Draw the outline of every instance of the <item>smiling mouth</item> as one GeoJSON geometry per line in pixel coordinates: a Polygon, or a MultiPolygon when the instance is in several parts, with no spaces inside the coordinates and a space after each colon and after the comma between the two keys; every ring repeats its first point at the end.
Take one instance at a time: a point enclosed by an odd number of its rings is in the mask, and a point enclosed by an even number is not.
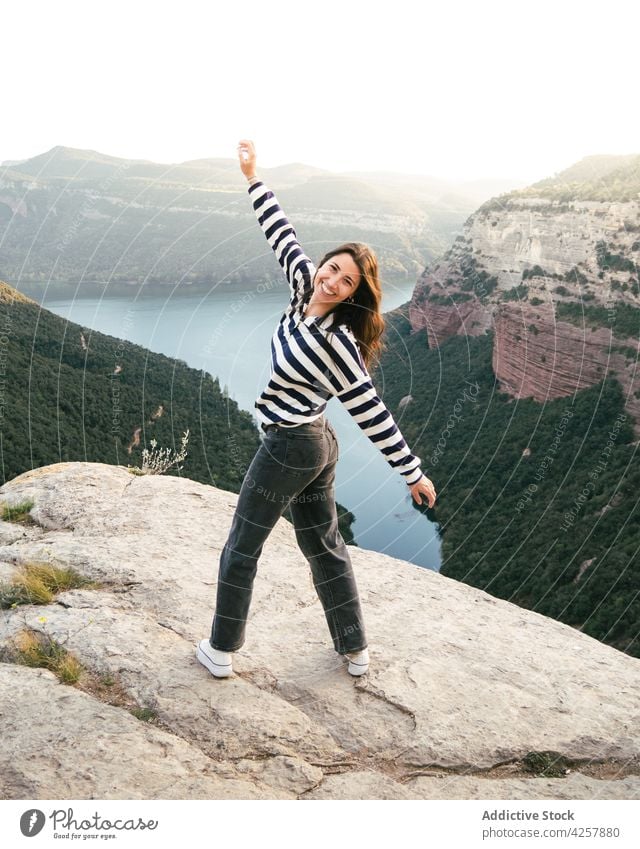
{"type": "Polygon", "coordinates": [[[325,286],[323,282],[322,281],[320,285],[322,290],[326,295],[333,297],[335,296],[335,293],[328,290],[325,286]]]}

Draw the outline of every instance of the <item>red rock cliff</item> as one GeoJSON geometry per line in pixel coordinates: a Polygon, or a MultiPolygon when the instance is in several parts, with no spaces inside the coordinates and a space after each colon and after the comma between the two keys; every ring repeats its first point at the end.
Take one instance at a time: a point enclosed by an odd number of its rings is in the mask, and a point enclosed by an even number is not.
{"type": "Polygon", "coordinates": [[[440,346],[450,335],[479,335],[494,329],[493,368],[501,390],[519,398],[531,397],[538,401],[565,396],[596,383],[610,372],[619,379],[625,391],[627,411],[635,418],[636,433],[640,431],[640,385],[638,364],[639,334],[621,333],[615,319],[620,307],[632,315],[640,306],[637,265],[640,261],[640,204],[635,199],[622,202],[578,200],[551,201],[547,198],[514,194],[485,204],[465,223],[464,232],[439,262],[425,271],[415,288],[408,312],[413,331],[426,330],[430,346],[440,346]]]}

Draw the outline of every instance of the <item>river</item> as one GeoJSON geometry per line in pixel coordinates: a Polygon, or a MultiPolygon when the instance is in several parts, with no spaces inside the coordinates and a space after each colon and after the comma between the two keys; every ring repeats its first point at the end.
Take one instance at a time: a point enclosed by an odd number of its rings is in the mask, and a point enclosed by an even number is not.
{"type": "MultiPolygon", "coordinates": [[[[286,284],[262,291],[229,289],[219,286],[206,295],[167,294],[162,296],[73,298],[57,299],[51,293],[40,299],[44,306],[57,315],[109,335],[126,340],[167,356],[184,360],[192,367],[214,375],[240,407],[255,416],[254,403],[270,377],[270,338],[289,297],[286,284]]],[[[440,568],[440,543],[435,525],[422,513],[414,508],[408,487],[363,433],[338,401],[333,398],[325,412],[339,436],[340,456],[336,473],[336,499],[357,517],[352,527],[356,544],[435,570],[440,568]]],[[[415,283],[391,285],[384,295],[383,312],[408,302],[415,283]]],[[[383,386],[376,377],[379,394],[383,386]]],[[[402,431],[401,417],[396,421],[402,431]]]]}

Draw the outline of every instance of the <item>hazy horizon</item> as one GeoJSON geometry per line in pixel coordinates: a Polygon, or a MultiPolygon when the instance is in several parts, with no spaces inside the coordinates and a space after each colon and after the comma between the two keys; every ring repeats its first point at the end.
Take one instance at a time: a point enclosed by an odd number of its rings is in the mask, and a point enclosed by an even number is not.
{"type": "MultiPolygon", "coordinates": [[[[435,174],[402,171],[398,169],[351,169],[340,171],[320,166],[315,163],[298,161],[292,162],[280,162],[272,164],[261,163],[261,167],[268,168],[303,166],[323,170],[339,176],[354,173],[358,171],[365,173],[380,174],[385,173],[430,178],[452,184],[461,183],[467,184],[476,182],[480,183],[496,181],[522,181],[521,178],[500,174],[466,179],[459,177],[445,177],[435,174]]],[[[224,159],[229,159],[230,169],[235,169],[237,165],[237,158],[230,156],[211,156],[197,159],[172,162],[162,162],[148,158],[131,158],[131,161],[148,162],[157,165],[171,167],[184,165],[196,161],[224,159]]],[[[109,151],[103,150],[81,149],[68,145],[61,144],[53,146],[96,153],[109,157],[120,158],[127,161],[130,157],[116,157],[109,151]]],[[[29,161],[32,157],[24,157],[20,159],[12,159],[0,160],[0,167],[10,167],[14,164],[29,161]]],[[[48,150],[43,150],[33,156],[44,155],[48,150]]],[[[260,171],[260,162],[257,170],[260,171]]]]}
{"type": "Polygon", "coordinates": [[[185,0],[177,10],[142,1],[130,6],[120,0],[100,8],[72,0],[62,5],[28,0],[4,11],[5,32],[28,33],[28,38],[6,38],[5,60],[14,71],[11,85],[5,87],[5,119],[0,147],[0,162],[29,159],[58,145],[171,165],[198,159],[234,158],[238,139],[253,138],[258,152],[258,168],[301,163],[333,172],[370,171],[420,175],[456,182],[503,179],[531,183],[559,172],[586,156],[631,154],[638,152],[638,120],[633,120],[637,74],[635,37],[640,11],[632,0],[610,0],[604,19],[600,5],[541,0],[532,8],[501,0],[415,7],[410,0],[397,0],[390,14],[386,4],[325,0],[321,6],[302,9],[292,0],[267,5],[248,0],[240,6],[206,4],[185,0]]]}

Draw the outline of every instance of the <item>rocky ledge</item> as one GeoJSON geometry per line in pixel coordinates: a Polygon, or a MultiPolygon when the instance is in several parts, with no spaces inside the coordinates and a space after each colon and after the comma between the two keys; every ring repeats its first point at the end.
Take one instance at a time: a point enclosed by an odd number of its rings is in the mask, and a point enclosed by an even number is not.
{"type": "Polygon", "coordinates": [[[235,656],[235,676],[216,680],[194,659],[195,643],[209,633],[219,559],[238,496],[182,478],[131,475],[124,468],[88,463],[63,463],[25,473],[0,489],[5,505],[32,499],[31,523],[0,522],[0,580],[6,583],[30,562],[72,567],[95,583],[59,593],[50,604],[16,606],[2,611],[0,681],[0,795],[4,798],[413,799],[640,798],[640,662],[567,626],[420,567],[357,547],[351,550],[367,623],[371,660],[369,675],[354,680],[332,647],[324,617],[290,524],[282,518],[265,546],[256,583],[246,644],[235,656]],[[35,632],[74,655],[83,670],[76,684],[64,684],[50,670],[22,665],[16,652],[25,634],[35,632]]]}

